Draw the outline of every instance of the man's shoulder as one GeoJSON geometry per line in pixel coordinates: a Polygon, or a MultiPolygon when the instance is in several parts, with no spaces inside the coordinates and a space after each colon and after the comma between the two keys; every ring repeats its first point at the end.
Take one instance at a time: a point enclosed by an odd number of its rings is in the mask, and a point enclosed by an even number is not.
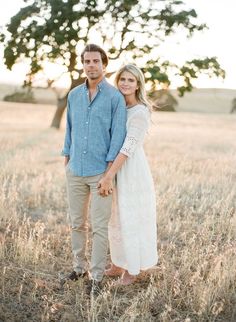
{"type": "Polygon", "coordinates": [[[106,80],[105,83],[105,87],[106,89],[112,96],[117,97],[121,97],[123,96],[117,88],[111,84],[106,80]]]}
{"type": "Polygon", "coordinates": [[[73,96],[79,93],[81,93],[84,88],[84,84],[84,83],[77,86],[70,90],[69,94],[67,95],[69,96],[73,96]]]}

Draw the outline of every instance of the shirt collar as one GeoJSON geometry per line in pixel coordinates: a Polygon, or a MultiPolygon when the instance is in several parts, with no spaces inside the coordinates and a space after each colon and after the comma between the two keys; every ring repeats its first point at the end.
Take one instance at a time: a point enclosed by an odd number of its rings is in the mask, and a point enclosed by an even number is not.
{"type": "MultiPolygon", "coordinates": [[[[105,77],[103,77],[103,79],[99,82],[97,86],[98,90],[102,90],[105,86],[107,83],[107,81],[105,77]]],[[[86,78],[84,85],[84,89],[87,90],[88,90],[88,79],[86,78]]]]}

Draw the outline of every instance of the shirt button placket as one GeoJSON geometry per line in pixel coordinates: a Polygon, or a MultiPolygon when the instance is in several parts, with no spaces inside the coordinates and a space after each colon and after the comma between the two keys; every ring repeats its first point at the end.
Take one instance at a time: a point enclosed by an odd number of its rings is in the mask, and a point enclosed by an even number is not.
{"type": "Polygon", "coordinates": [[[84,139],[84,147],[85,147],[83,151],[83,156],[85,157],[87,153],[88,145],[87,147],[88,142],[87,140],[88,136],[88,132],[89,118],[90,106],[88,106],[88,108],[87,119],[85,123],[86,125],[86,129],[84,139]]]}

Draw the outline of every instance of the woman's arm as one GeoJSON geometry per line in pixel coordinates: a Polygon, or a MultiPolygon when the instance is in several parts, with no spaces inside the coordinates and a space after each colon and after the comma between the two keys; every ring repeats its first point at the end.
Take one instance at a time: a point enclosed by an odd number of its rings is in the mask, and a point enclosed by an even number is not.
{"type": "Polygon", "coordinates": [[[145,109],[139,111],[133,115],[131,120],[129,126],[126,137],[120,152],[115,159],[112,165],[106,172],[99,182],[98,185],[99,190],[99,194],[103,196],[108,196],[112,191],[113,186],[112,181],[117,173],[124,163],[128,157],[132,157],[132,156],[136,149],[139,143],[143,140],[149,124],[149,116],[145,109]]]}
{"type": "Polygon", "coordinates": [[[108,196],[110,190],[112,193],[113,185],[113,180],[115,176],[118,171],[122,166],[128,157],[122,153],[119,153],[109,169],[107,170],[105,174],[100,180],[98,184],[99,192],[100,195],[103,196],[108,196]]]}

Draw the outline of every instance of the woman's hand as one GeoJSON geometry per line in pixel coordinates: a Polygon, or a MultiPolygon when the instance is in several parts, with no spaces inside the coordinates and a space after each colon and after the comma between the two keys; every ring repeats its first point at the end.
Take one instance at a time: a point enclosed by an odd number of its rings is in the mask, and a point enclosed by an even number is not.
{"type": "Polygon", "coordinates": [[[99,191],[98,192],[102,197],[106,197],[107,196],[113,192],[113,184],[112,179],[109,178],[105,176],[100,179],[98,183],[98,187],[99,191]]]}

